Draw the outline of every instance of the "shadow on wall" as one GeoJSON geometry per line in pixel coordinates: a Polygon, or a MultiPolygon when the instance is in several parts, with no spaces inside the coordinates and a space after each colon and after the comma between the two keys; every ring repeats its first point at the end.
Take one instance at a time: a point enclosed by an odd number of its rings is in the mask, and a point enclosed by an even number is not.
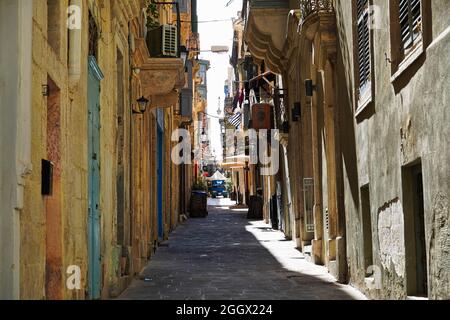
{"type": "Polygon", "coordinates": [[[341,142],[341,149],[343,161],[343,165],[347,174],[347,178],[349,183],[352,197],[355,208],[359,208],[359,186],[355,135],[354,106],[353,88],[352,79],[353,79],[350,68],[346,68],[346,66],[351,66],[351,57],[353,53],[348,46],[349,41],[345,32],[345,28],[343,24],[344,18],[342,14],[342,9],[339,5],[336,9],[338,28],[338,41],[337,46],[338,56],[336,68],[337,80],[338,87],[336,91],[337,95],[340,127],[341,142]]]}

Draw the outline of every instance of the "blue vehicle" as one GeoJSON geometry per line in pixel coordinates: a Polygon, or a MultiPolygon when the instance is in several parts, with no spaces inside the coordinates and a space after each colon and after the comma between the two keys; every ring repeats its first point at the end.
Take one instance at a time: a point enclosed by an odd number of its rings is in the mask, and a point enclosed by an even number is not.
{"type": "Polygon", "coordinates": [[[229,197],[229,193],[227,190],[226,180],[227,178],[222,174],[218,171],[213,175],[213,176],[207,179],[208,183],[208,191],[210,195],[212,198],[216,198],[220,196],[227,198],[229,197]]]}
{"type": "Polygon", "coordinates": [[[210,185],[209,188],[209,192],[212,198],[217,198],[218,196],[222,196],[226,198],[228,198],[228,192],[226,189],[226,181],[224,180],[212,180],[210,185]]]}

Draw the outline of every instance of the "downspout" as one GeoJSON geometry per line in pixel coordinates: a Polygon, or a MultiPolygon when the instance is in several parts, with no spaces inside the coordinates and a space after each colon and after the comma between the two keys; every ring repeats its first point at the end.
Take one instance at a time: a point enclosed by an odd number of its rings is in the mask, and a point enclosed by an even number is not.
{"type": "MultiPolygon", "coordinates": [[[[133,35],[131,32],[131,22],[128,22],[128,48],[129,54],[128,61],[130,73],[129,74],[129,102],[130,106],[129,111],[129,117],[130,121],[129,130],[129,170],[130,174],[129,189],[129,203],[130,213],[134,212],[133,211],[132,199],[133,189],[133,169],[132,165],[133,161],[133,147],[132,143],[133,141],[132,136],[133,132],[132,127],[133,122],[132,103],[132,79],[133,75],[132,56],[133,52],[132,51],[132,39],[133,35]]],[[[127,245],[130,246],[132,245],[132,229],[131,231],[132,225],[132,214],[130,214],[129,228],[128,237],[127,245]]]]}

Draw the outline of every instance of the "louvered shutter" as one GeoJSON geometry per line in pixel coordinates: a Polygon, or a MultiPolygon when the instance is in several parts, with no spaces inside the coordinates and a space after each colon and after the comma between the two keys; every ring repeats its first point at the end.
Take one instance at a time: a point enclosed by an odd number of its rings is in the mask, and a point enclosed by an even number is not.
{"type": "Polygon", "coordinates": [[[421,34],[422,15],[421,10],[421,0],[399,0],[399,16],[401,39],[404,51],[405,50],[413,46],[415,41],[421,34]]]}
{"type": "Polygon", "coordinates": [[[162,44],[162,52],[164,56],[167,56],[176,57],[178,53],[177,32],[177,27],[173,25],[163,25],[162,44]]]}
{"type": "Polygon", "coordinates": [[[356,0],[357,8],[357,33],[358,55],[359,86],[360,94],[366,87],[370,82],[371,78],[371,57],[370,48],[369,25],[369,0],[356,0]]]}

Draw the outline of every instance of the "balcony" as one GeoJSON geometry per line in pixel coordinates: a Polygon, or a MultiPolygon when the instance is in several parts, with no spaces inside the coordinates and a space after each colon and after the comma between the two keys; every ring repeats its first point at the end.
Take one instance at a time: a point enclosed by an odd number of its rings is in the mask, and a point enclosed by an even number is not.
{"type": "Polygon", "coordinates": [[[146,39],[140,38],[135,39],[136,48],[133,54],[133,65],[135,70],[138,70],[137,77],[139,78],[142,95],[150,100],[150,108],[163,107],[171,107],[176,105],[179,101],[179,92],[184,87],[185,81],[185,70],[183,61],[179,58],[152,58],[147,47],[146,39]]]}
{"type": "Polygon", "coordinates": [[[308,19],[308,17],[314,14],[325,13],[333,13],[334,11],[333,1],[331,0],[300,0],[300,7],[301,15],[304,20],[308,19]]]}
{"type": "Polygon", "coordinates": [[[335,54],[336,48],[336,21],[334,5],[332,0],[300,0],[300,7],[301,19],[299,24],[301,28],[301,30],[310,41],[313,41],[317,35],[320,37],[320,49],[323,49],[323,53],[329,56],[335,54]]]}

